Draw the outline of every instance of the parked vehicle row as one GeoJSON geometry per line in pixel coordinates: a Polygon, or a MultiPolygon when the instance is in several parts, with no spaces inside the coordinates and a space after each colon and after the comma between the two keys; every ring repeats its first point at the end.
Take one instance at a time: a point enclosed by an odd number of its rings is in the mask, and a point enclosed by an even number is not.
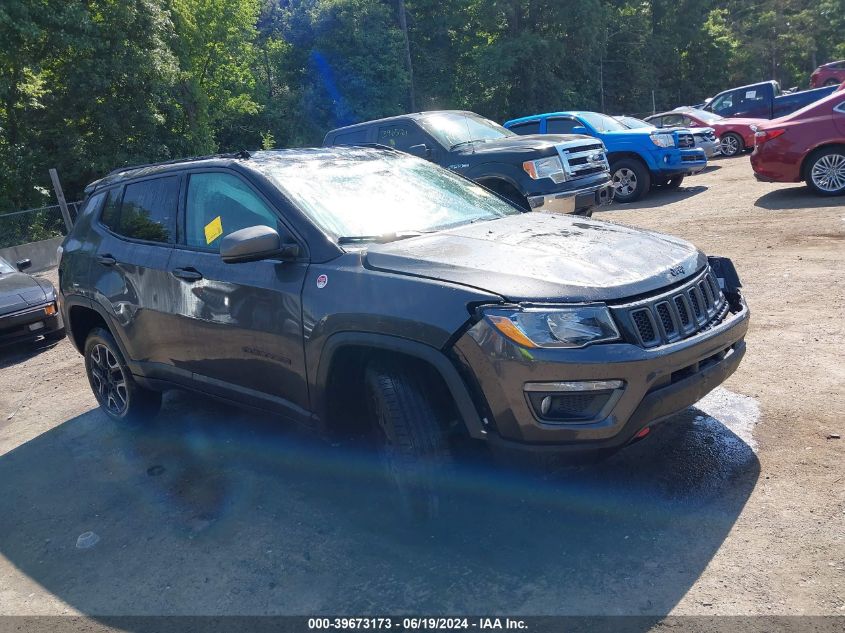
{"type": "Polygon", "coordinates": [[[763,119],[726,118],[701,109],[682,107],[675,110],[652,115],[644,120],[659,128],[671,128],[681,126],[694,128],[707,125],[713,129],[720,145],[720,152],[723,156],[730,157],[736,156],[744,151],[753,149],[754,143],[754,127],[762,123],[763,119]]]}
{"type": "Polygon", "coordinates": [[[696,148],[693,134],[688,130],[663,131],[654,129],[630,129],[612,117],[600,113],[580,111],[567,111],[528,116],[504,122],[505,127],[519,134],[551,134],[558,133],[585,134],[601,140],[606,148],[616,200],[620,202],[633,202],[647,193],[653,185],[674,188],[680,186],[686,176],[699,172],[706,167],[707,161],[704,151],[696,148]]]}
{"type": "Polygon", "coordinates": [[[669,124],[661,125],[641,119],[629,116],[615,116],[614,118],[630,129],[661,128],[675,130],[679,131],[685,128],[689,130],[693,135],[696,147],[704,151],[706,158],[709,159],[722,154],[719,140],[716,136],[714,128],[710,127],[697,127],[690,125],[685,126],[681,125],[671,125],[669,124]]]}

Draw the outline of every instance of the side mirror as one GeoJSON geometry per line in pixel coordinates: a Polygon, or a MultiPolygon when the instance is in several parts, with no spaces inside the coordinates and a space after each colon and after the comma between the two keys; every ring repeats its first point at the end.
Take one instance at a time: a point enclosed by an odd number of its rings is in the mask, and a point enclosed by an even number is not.
{"type": "Polygon", "coordinates": [[[576,126],[571,129],[570,133],[573,134],[578,134],[587,135],[589,134],[587,128],[583,126],[576,126]]]}
{"type": "Polygon", "coordinates": [[[299,254],[299,247],[295,244],[282,244],[281,239],[277,231],[269,226],[258,225],[238,230],[226,236],[221,240],[220,249],[221,258],[227,263],[238,263],[261,260],[273,257],[281,259],[295,259],[299,254]]]}
{"type": "Polygon", "coordinates": [[[23,271],[31,267],[32,263],[30,259],[23,259],[16,262],[16,266],[19,271],[23,271]]]}
{"type": "Polygon", "coordinates": [[[427,159],[431,157],[432,153],[431,149],[425,144],[418,144],[409,147],[407,151],[412,154],[423,158],[427,159]]]}

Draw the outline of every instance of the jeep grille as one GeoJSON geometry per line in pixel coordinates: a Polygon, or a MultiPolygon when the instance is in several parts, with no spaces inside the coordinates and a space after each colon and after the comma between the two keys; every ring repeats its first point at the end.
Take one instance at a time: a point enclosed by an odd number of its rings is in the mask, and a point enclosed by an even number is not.
{"type": "Polygon", "coordinates": [[[649,348],[687,338],[712,327],[724,319],[728,311],[727,301],[714,274],[709,267],[677,288],[666,292],[631,303],[611,307],[615,317],[625,333],[625,338],[630,342],[649,348]]]}

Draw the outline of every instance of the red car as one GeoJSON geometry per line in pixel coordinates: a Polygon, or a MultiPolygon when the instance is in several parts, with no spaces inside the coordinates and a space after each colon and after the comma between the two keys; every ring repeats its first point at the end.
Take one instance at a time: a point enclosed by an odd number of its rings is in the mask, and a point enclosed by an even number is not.
{"type": "Polygon", "coordinates": [[[769,182],[799,182],[804,180],[811,189],[822,195],[845,195],[845,91],[836,91],[830,95],[789,115],[763,123],[756,133],[756,146],[750,158],[757,180],[769,182]]]}
{"type": "Polygon", "coordinates": [[[694,108],[679,108],[673,111],[657,114],[644,119],[657,127],[712,127],[720,141],[721,151],[724,156],[731,157],[754,147],[754,130],[752,126],[758,126],[768,122],[768,119],[725,118],[711,112],[694,108]]]}
{"type": "Polygon", "coordinates": [[[845,59],[839,61],[831,62],[820,66],[813,72],[810,78],[810,84],[812,88],[835,85],[845,82],[845,59]]]}

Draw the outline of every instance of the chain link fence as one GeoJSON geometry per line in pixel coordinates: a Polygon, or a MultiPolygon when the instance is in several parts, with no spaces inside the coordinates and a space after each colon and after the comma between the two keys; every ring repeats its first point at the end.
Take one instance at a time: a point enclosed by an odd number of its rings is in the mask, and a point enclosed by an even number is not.
{"type": "MultiPolygon", "coordinates": [[[[66,226],[59,205],[53,205],[44,207],[0,214],[0,249],[62,236],[67,233],[66,226]]],[[[75,221],[81,207],[81,202],[69,202],[68,207],[72,223],[75,221]]]]}

